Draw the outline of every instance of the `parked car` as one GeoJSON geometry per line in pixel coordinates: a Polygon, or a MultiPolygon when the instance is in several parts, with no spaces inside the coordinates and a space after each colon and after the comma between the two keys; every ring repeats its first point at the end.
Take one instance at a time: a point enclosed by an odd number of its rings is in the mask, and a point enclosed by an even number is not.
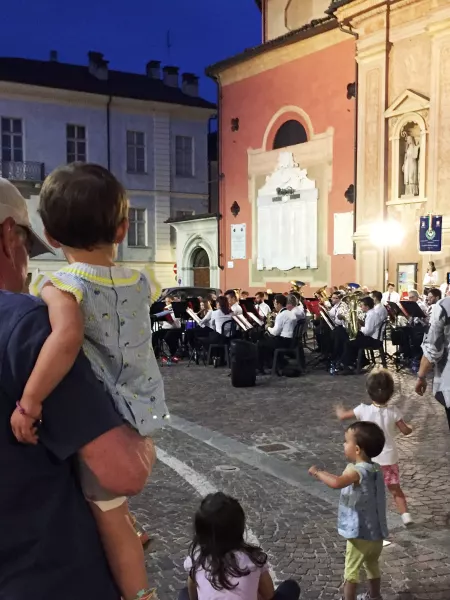
{"type": "Polygon", "coordinates": [[[168,296],[174,295],[183,300],[187,298],[198,297],[206,297],[210,294],[214,294],[218,296],[222,294],[221,290],[217,288],[189,287],[172,287],[170,288],[166,288],[162,290],[160,296],[157,301],[162,301],[168,296]]]}

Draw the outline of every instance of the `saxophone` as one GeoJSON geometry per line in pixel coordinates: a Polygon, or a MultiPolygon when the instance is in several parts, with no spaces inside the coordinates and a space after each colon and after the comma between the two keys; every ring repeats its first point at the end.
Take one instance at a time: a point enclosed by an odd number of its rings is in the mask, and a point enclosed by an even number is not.
{"type": "Polygon", "coordinates": [[[350,340],[354,340],[357,336],[360,330],[359,313],[360,315],[359,303],[366,294],[361,290],[351,290],[347,295],[343,297],[343,301],[347,304],[348,308],[348,314],[346,318],[345,325],[348,335],[350,340]]]}

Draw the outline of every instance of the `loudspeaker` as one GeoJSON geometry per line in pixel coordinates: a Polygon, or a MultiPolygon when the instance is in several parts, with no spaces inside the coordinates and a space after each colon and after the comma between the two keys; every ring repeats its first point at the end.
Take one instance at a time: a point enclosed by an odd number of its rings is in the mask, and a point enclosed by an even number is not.
{"type": "Polygon", "coordinates": [[[256,346],[248,341],[242,340],[235,340],[231,342],[230,351],[231,373],[231,382],[233,387],[251,387],[255,385],[256,381],[257,353],[256,346]]]}

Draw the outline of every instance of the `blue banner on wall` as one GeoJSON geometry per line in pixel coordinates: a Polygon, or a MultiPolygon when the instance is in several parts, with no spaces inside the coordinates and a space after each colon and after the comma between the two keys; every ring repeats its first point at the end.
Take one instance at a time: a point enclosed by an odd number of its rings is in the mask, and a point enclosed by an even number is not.
{"type": "Polygon", "coordinates": [[[440,252],[442,245],[442,216],[431,215],[420,217],[419,246],[421,252],[440,252]]]}

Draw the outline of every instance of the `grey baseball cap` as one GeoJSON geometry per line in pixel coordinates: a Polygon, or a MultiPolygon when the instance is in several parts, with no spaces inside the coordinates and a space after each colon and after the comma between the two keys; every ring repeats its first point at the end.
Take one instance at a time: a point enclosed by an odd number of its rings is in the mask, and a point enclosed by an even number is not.
{"type": "Polygon", "coordinates": [[[25,228],[29,231],[31,238],[31,242],[30,259],[42,254],[49,253],[55,254],[52,248],[44,242],[44,241],[32,228],[28,213],[27,205],[26,201],[17,188],[8,180],[0,177],[0,224],[10,217],[14,220],[16,224],[25,228]]]}

